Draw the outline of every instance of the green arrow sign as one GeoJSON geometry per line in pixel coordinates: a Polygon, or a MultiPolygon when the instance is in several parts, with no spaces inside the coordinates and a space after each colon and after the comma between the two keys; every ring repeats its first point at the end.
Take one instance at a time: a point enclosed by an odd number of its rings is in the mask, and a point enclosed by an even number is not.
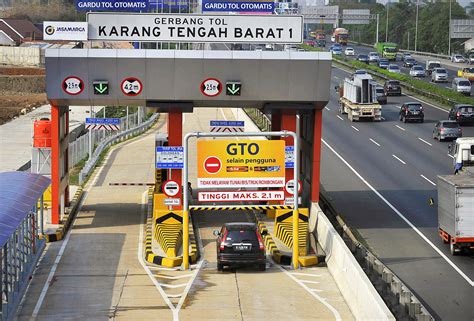
{"type": "Polygon", "coordinates": [[[109,88],[108,81],[94,81],[93,84],[94,94],[97,95],[108,95],[109,93],[109,88]]]}
{"type": "Polygon", "coordinates": [[[241,94],[241,83],[239,82],[227,82],[226,85],[226,95],[231,96],[240,96],[241,94]]]}

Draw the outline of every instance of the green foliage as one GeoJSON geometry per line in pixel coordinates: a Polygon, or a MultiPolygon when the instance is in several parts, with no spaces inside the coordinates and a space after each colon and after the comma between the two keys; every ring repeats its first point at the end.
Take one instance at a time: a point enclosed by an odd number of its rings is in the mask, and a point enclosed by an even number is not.
{"type": "MultiPolygon", "coordinates": [[[[419,7],[418,24],[418,33],[417,50],[437,53],[442,54],[447,54],[448,49],[449,17],[449,2],[438,2],[434,3],[428,3],[419,7]]],[[[397,43],[401,49],[407,49],[414,50],[416,27],[416,2],[401,2],[397,3],[390,3],[388,11],[388,41],[397,43]]],[[[356,42],[374,44],[376,37],[376,21],[372,19],[369,25],[341,25],[350,30],[350,39],[356,42]]],[[[386,33],[387,11],[385,7],[379,4],[373,5],[362,5],[352,4],[351,6],[341,5],[341,9],[349,9],[361,8],[370,9],[372,14],[379,14],[379,41],[385,41],[386,37],[386,33]]],[[[456,1],[451,2],[452,14],[452,19],[464,19],[469,17],[464,10],[456,1]]],[[[465,40],[453,40],[451,44],[452,48],[452,52],[463,52],[463,48],[461,44],[465,40]]]]}
{"type": "MultiPolygon", "coordinates": [[[[126,116],[126,106],[106,106],[105,111],[106,113],[105,118],[121,118],[126,116]]],[[[95,114],[97,118],[101,118],[104,117],[104,110],[103,108],[98,111],[95,114]]],[[[137,112],[138,108],[139,107],[134,107],[130,106],[129,109],[129,115],[130,115],[137,112]]]]}

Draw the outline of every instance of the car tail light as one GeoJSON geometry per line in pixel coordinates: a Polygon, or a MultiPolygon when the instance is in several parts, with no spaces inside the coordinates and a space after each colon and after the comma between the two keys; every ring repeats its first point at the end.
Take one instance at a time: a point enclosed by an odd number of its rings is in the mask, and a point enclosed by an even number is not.
{"type": "Polygon", "coordinates": [[[441,128],[440,131],[442,133],[446,132],[445,131],[445,128],[441,128]]]}
{"type": "Polygon", "coordinates": [[[225,241],[227,237],[228,233],[228,230],[226,230],[221,240],[220,246],[220,250],[224,250],[225,246],[225,241]]]}
{"type": "Polygon", "coordinates": [[[259,242],[259,246],[260,250],[264,250],[265,248],[263,240],[259,232],[257,231],[259,230],[256,230],[256,234],[259,242]]]}
{"type": "Polygon", "coordinates": [[[458,117],[462,116],[460,115],[462,114],[458,111],[456,115],[458,117]]]}

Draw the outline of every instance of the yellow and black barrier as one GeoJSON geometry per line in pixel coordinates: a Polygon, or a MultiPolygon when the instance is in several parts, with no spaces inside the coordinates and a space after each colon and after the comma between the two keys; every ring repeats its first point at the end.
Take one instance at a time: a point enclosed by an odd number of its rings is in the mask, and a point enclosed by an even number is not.
{"type": "Polygon", "coordinates": [[[182,223],[183,219],[182,216],[182,212],[178,211],[159,211],[154,214],[159,217],[155,218],[154,232],[154,236],[167,256],[168,257],[176,257],[179,249],[182,244],[182,238],[183,234],[182,223]]]}
{"type": "MultiPolygon", "coordinates": [[[[275,216],[275,225],[276,237],[280,239],[288,248],[293,249],[293,221],[292,223],[293,211],[277,210],[275,216]]],[[[308,222],[308,218],[309,212],[307,208],[300,208],[299,211],[298,237],[299,243],[299,255],[307,255],[308,222]]]]}
{"type": "Polygon", "coordinates": [[[79,204],[83,194],[83,190],[82,187],[79,187],[72,199],[69,207],[63,217],[61,225],[57,228],[55,232],[42,235],[40,235],[41,238],[45,238],[47,242],[53,242],[58,241],[63,239],[68,230],[72,223],[73,219],[77,212],[79,204]]]}
{"type": "MultiPolygon", "coordinates": [[[[153,233],[153,222],[163,225],[169,225],[169,227],[177,228],[179,225],[180,241],[178,242],[182,242],[182,212],[174,211],[162,211],[161,215],[159,210],[154,213],[153,208],[153,199],[154,197],[153,188],[149,188],[148,201],[147,221],[145,247],[145,260],[148,262],[167,267],[176,267],[182,265],[182,256],[177,257],[176,255],[164,257],[153,253],[152,245],[153,233]]],[[[189,224],[189,241],[191,249],[189,254],[190,262],[194,264],[197,262],[198,256],[197,245],[192,224],[189,224]]],[[[173,237],[170,238],[168,233],[164,233],[162,226],[157,234],[162,234],[165,236],[161,239],[173,239],[173,237]]],[[[166,251],[161,242],[157,239],[161,246],[166,251]]],[[[174,246],[175,254],[178,246],[174,246]]],[[[167,251],[167,255],[173,253],[167,251]]],[[[157,232],[155,227],[155,237],[157,232]]]]}
{"type": "Polygon", "coordinates": [[[190,210],[195,211],[222,211],[229,210],[227,211],[249,210],[285,210],[289,210],[293,208],[293,206],[285,205],[253,205],[231,206],[206,206],[192,205],[191,207],[190,205],[190,210]]]}

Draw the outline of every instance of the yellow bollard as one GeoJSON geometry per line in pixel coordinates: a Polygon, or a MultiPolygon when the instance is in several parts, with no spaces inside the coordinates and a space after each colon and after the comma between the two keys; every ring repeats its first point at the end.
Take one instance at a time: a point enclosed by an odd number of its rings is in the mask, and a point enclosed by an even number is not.
{"type": "Polygon", "coordinates": [[[292,214],[293,222],[293,250],[292,261],[293,269],[298,269],[299,267],[299,232],[299,211],[294,209],[293,210],[293,216],[292,214]]]}
{"type": "Polygon", "coordinates": [[[182,243],[183,251],[183,269],[185,270],[189,269],[189,214],[187,210],[183,211],[183,245],[182,243]]]}

